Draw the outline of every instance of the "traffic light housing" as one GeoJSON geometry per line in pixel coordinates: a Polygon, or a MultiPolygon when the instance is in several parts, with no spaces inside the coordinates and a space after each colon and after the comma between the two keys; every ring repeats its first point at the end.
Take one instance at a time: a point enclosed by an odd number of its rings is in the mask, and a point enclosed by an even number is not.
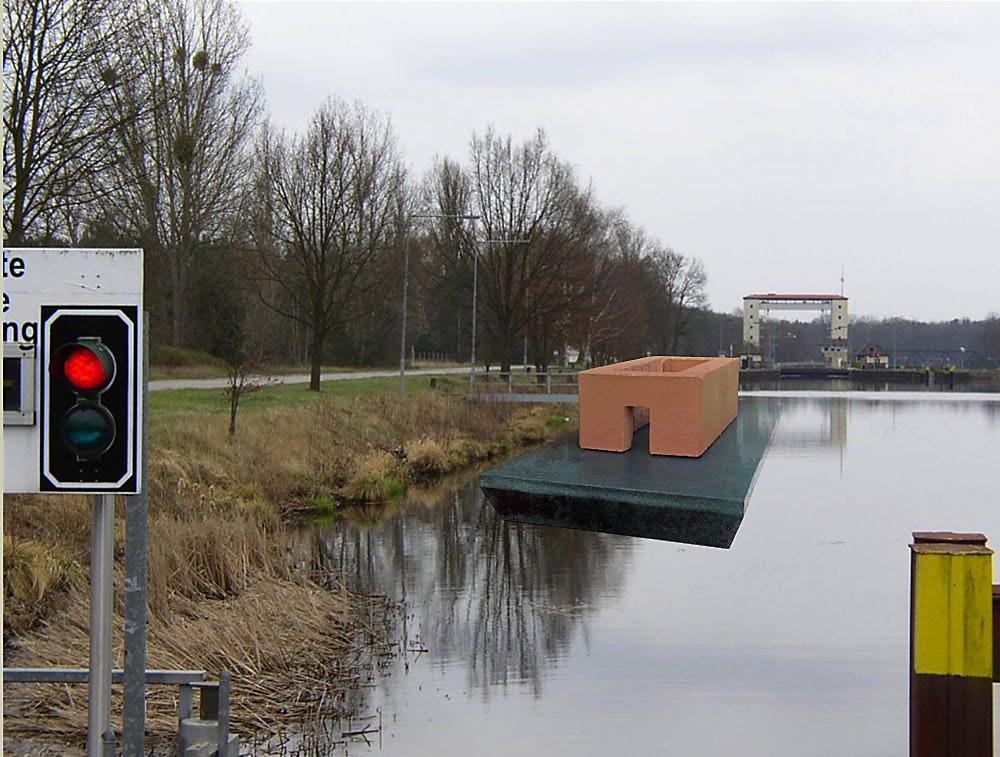
{"type": "Polygon", "coordinates": [[[109,492],[138,492],[139,428],[139,367],[137,363],[139,328],[137,307],[93,308],[69,306],[43,306],[41,314],[42,363],[40,417],[42,436],[40,448],[40,487],[42,491],[109,492]]]}

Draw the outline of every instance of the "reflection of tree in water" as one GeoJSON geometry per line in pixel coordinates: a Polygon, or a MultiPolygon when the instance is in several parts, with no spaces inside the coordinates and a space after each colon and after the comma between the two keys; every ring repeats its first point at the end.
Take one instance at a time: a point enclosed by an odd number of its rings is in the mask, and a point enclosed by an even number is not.
{"type": "MultiPolygon", "coordinates": [[[[377,525],[358,525],[339,521],[319,529],[317,549],[324,567],[342,574],[350,585],[375,592],[390,592],[421,617],[421,639],[438,661],[467,659],[470,685],[484,688],[514,681],[530,681],[536,694],[540,693],[541,670],[564,654],[577,627],[585,633],[588,614],[621,590],[633,542],[626,537],[562,529],[506,525],[484,501],[476,479],[442,496],[444,500],[431,507],[412,502],[387,514],[377,525]]],[[[369,522],[373,510],[354,514],[369,522]]]]}

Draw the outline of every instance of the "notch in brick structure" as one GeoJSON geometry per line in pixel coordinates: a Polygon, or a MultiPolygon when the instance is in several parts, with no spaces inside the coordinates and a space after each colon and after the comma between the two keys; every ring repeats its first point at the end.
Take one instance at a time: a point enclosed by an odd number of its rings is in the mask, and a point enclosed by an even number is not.
{"type": "Polygon", "coordinates": [[[654,455],[700,457],[737,417],[739,360],[732,358],[653,356],[582,371],[579,376],[580,422],[579,446],[584,449],[623,452],[630,450],[634,432],[649,424],[649,452],[654,455]]]}

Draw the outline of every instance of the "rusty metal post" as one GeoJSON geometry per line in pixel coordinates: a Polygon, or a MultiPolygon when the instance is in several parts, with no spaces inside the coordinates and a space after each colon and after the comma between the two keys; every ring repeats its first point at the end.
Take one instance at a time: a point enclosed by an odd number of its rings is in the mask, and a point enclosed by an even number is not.
{"type": "Polygon", "coordinates": [[[960,534],[949,532],[916,532],[911,547],[910,724],[910,757],[990,757],[993,753],[993,712],[992,691],[994,638],[992,596],[993,552],[986,547],[986,538],[981,534],[960,534]]]}

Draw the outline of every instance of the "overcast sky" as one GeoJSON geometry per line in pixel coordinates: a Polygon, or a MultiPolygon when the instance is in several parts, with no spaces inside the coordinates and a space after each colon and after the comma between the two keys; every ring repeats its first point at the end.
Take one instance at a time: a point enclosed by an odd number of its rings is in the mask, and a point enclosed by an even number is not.
{"type": "Polygon", "coordinates": [[[1000,306],[1000,5],[694,4],[468,4],[242,2],[253,40],[247,67],[264,85],[274,123],[298,130],[327,95],[355,98],[390,115],[406,160],[416,174],[424,173],[436,154],[465,158],[471,133],[490,125],[521,138],[542,126],[559,154],[593,182],[602,204],[619,208],[669,246],[705,261],[712,307],[731,312],[748,292],[838,292],[843,265],[852,314],[940,319],[983,316],[1000,306]]]}

